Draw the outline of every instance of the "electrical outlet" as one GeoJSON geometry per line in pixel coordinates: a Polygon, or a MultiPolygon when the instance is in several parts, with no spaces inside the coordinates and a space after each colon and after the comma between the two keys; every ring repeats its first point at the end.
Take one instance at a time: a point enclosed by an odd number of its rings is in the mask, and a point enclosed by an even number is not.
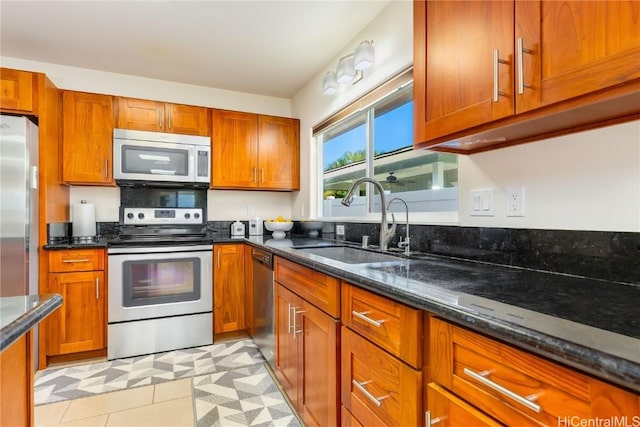
{"type": "Polygon", "coordinates": [[[506,210],[506,215],[509,217],[524,217],[524,187],[509,187],[506,192],[507,203],[506,210]]]}
{"type": "Polygon", "coordinates": [[[255,207],[252,205],[247,205],[247,215],[252,218],[253,217],[255,216],[255,207]]]}
{"type": "Polygon", "coordinates": [[[343,225],[336,225],[336,234],[344,236],[345,234],[345,226],[343,225]]]}

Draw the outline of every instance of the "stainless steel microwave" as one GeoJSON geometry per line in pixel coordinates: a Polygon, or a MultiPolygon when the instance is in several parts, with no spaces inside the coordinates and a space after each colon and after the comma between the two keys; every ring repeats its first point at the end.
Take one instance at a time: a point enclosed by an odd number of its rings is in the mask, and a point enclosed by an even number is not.
{"type": "Polygon", "coordinates": [[[114,179],[120,180],[178,182],[183,183],[210,183],[211,157],[211,137],[172,134],[156,132],[119,129],[114,129],[113,154],[114,179]]]}

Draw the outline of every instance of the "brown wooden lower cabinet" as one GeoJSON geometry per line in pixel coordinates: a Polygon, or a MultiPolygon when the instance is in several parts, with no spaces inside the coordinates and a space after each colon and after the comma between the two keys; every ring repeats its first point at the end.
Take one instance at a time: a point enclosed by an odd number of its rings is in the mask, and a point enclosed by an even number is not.
{"type": "Polygon", "coordinates": [[[33,377],[34,362],[33,357],[33,341],[32,332],[30,331],[0,353],[0,426],[18,427],[23,426],[32,426],[34,422],[33,415],[34,394],[33,389],[34,384],[33,377]]]}
{"type": "Polygon", "coordinates": [[[217,334],[230,332],[241,331],[245,329],[245,303],[244,244],[220,244],[214,246],[213,272],[214,294],[214,333],[217,334]]]}
{"type": "Polygon", "coordinates": [[[341,408],[341,426],[344,427],[363,427],[363,425],[346,409],[343,405],[341,408]]]}
{"type": "Polygon", "coordinates": [[[276,282],[275,291],[275,300],[276,310],[275,321],[276,349],[275,372],[276,376],[306,426],[334,426],[339,424],[339,392],[338,388],[339,362],[338,340],[339,322],[283,286],[276,282]]]}
{"type": "Polygon", "coordinates": [[[427,385],[427,398],[428,406],[425,415],[425,426],[428,427],[435,425],[442,427],[471,426],[482,427],[498,427],[502,425],[484,414],[461,399],[434,383],[427,385]]]}
{"type": "MultiPolygon", "coordinates": [[[[631,419],[640,413],[640,396],[561,365],[437,318],[432,318],[430,324],[429,367],[431,374],[431,381],[446,389],[479,410],[502,423],[515,426],[568,425],[576,420],[611,419],[631,419]]],[[[432,406],[430,393],[426,403],[430,409],[437,409],[432,406]]]]}
{"type": "Polygon", "coordinates": [[[342,361],[341,383],[342,403],[361,424],[367,426],[419,426],[422,421],[422,372],[411,367],[344,326],[341,333],[342,361]]]}

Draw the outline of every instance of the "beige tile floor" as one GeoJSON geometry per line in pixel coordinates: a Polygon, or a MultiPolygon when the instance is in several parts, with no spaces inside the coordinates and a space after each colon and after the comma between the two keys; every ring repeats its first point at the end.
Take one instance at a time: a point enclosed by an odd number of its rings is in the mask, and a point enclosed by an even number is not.
{"type": "Polygon", "coordinates": [[[169,426],[173,427],[194,426],[191,378],[153,385],[134,388],[78,399],[37,406],[35,408],[35,427],[70,426],[92,427],[97,426],[169,426]]]}

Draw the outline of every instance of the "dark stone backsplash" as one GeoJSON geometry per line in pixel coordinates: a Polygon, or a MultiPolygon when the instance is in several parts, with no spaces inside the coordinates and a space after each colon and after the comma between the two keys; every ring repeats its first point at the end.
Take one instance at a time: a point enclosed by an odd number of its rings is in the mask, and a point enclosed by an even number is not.
{"type": "MultiPolygon", "coordinates": [[[[570,274],[594,278],[640,285],[640,233],[622,232],[557,230],[417,225],[410,225],[411,251],[429,253],[526,268],[570,274]]],[[[321,235],[327,238],[343,239],[355,243],[361,243],[363,235],[368,235],[371,246],[379,244],[379,224],[338,222],[346,227],[344,237],[335,234],[335,223],[325,222],[321,235]]],[[[71,235],[71,224],[48,224],[48,234],[50,243],[62,234],[71,235]]],[[[232,221],[208,221],[208,231],[228,236],[232,221]]],[[[98,222],[97,231],[100,236],[118,235],[118,222],[98,222]]],[[[405,225],[398,224],[394,238],[388,247],[396,249],[400,236],[405,236],[405,225]]],[[[297,221],[288,235],[305,235],[297,221]]],[[[242,221],[248,231],[248,221],[242,221]]],[[[265,229],[264,233],[267,237],[271,233],[265,229]]]]}

